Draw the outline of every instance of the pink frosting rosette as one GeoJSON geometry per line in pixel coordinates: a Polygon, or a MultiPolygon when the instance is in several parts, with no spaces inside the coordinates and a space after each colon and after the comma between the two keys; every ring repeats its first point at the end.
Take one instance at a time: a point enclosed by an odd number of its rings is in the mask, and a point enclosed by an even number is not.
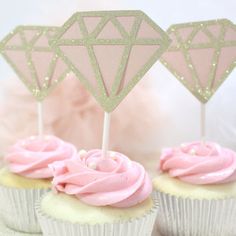
{"type": "Polygon", "coordinates": [[[92,150],[87,152],[80,152],[76,158],[55,163],[49,166],[53,169],[53,189],[58,192],[63,192],[69,195],[74,195],[83,202],[90,205],[99,206],[130,207],[142,202],[149,197],[152,191],[152,186],[151,181],[143,166],[140,164],[131,160],[123,154],[116,152],[109,152],[107,157],[103,159],[101,150],[92,150]]]}
{"type": "Polygon", "coordinates": [[[54,136],[46,136],[42,138],[35,136],[31,136],[31,137],[21,140],[11,147],[5,157],[5,160],[7,163],[10,171],[19,175],[30,178],[52,178],[52,172],[48,165],[54,162],[72,158],[77,152],[75,146],[60,139],[54,136]]]}
{"type": "Polygon", "coordinates": [[[231,182],[236,180],[236,153],[231,150],[222,147],[215,143],[209,142],[204,143],[200,142],[193,142],[191,143],[182,144],[181,147],[175,148],[169,148],[164,150],[161,156],[160,161],[160,169],[162,172],[166,172],[172,177],[178,178],[183,181],[193,184],[218,184],[231,182]]]}

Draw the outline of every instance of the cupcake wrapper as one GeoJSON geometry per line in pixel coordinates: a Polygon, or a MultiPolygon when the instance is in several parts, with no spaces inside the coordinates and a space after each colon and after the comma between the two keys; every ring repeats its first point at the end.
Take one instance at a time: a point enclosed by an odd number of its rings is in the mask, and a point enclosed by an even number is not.
{"type": "Polygon", "coordinates": [[[154,191],[154,199],[159,202],[160,206],[157,216],[155,228],[157,228],[163,236],[228,236],[232,236],[236,235],[236,229],[235,225],[236,215],[236,199],[231,198],[219,200],[202,200],[178,197],[158,191],[154,191]]]}
{"type": "Polygon", "coordinates": [[[141,217],[132,219],[125,222],[121,222],[100,224],[92,225],[86,224],[72,223],[56,219],[53,218],[47,215],[41,210],[40,201],[38,201],[36,205],[36,210],[38,217],[39,222],[44,236],[112,236],[144,236],[151,236],[156,217],[158,206],[155,202],[152,209],[143,216],[141,217]]]}
{"type": "Polygon", "coordinates": [[[1,221],[3,220],[0,217],[0,236],[42,236],[42,234],[40,233],[33,233],[35,234],[30,233],[26,233],[13,230],[4,225],[1,221]]]}
{"type": "Polygon", "coordinates": [[[21,189],[13,188],[2,186],[0,186],[0,207],[2,220],[5,225],[11,229],[18,231],[29,233],[40,233],[41,231],[37,218],[34,206],[36,201],[44,194],[50,190],[46,189],[21,189]]]}

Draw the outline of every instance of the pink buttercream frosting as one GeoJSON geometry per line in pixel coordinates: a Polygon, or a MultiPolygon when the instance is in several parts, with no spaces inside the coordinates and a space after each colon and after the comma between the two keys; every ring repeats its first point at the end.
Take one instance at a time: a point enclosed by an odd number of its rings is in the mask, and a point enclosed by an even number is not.
{"type": "Polygon", "coordinates": [[[181,147],[175,148],[169,148],[164,150],[160,158],[160,170],[163,172],[167,172],[172,177],[178,178],[183,181],[193,184],[218,184],[231,182],[236,180],[236,153],[231,150],[222,147],[215,143],[209,142],[204,143],[200,142],[194,142],[190,143],[182,144],[181,147]]]}
{"type": "Polygon", "coordinates": [[[76,158],[55,163],[49,166],[53,169],[54,178],[53,181],[53,189],[57,192],[63,192],[69,195],[74,195],[83,202],[90,205],[99,206],[130,207],[142,202],[149,197],[152,191],[152,186],[151,181],[143,166],[140,164],[131,160],[123,154],[116,152],[109,152],[107,157],[103,159],[101,150],[92,150],[87,152],[80,152],[76,158]]]}
{"type": "Polygon", "coordinates": [[[55,161],[59,161],[71,158],[76,155],[77,152],[75,146],[60,139],[54,136],[46,136],[44,137],[33,136],[19,141],[11,147],[5,157],[5,161],[6,161],[11,172],[30,178],[52,178],[52,170],[47,166],[55,161]]]}

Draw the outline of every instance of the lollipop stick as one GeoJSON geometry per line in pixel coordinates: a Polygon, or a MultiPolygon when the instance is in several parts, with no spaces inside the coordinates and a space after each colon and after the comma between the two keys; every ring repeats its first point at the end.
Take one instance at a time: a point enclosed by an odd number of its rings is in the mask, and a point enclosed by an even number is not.
{"type": "Polygon", "coordinates": [[[38,102],[37,104],[38,116],[38,134],[41,139],[43,136],[43,115],[42,102],[38,102]]]}
{"type": "Polygon", "coordinates": [[[201,121],[200,127],[201,125],[201,138],[202,144],[205,144],[205,125],[206,121],[205,108],[205,104],[201,103],[201,110],[200,112],[201,114],[200,113],[201,117],[200,121],[201,119],[200,123],[201,121]]]}
{"type": "Polygon", "coordinates": [[[102,149],[102,158],[106,158],[109,145],[109,140],[110,128],[110,124],[111,114],[106,112],[104,114],[103,134],[102,149]]]}

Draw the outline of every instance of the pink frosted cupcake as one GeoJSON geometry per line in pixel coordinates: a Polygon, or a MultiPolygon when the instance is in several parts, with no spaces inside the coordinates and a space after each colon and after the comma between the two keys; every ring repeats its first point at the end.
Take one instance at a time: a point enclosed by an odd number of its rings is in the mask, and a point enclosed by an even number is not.
{"type": "Polygon", "coordinates": [[[48,136],[41,138],[33,135],[32,137],[19,141],[11,147],[5,157],[6,166],[0,170],[0,187],[1,211],[4,223],[10,228],[18,231],[34,233],[41,231],[35,214],[34,207],[35,202],[45,193],[50,189],[52,177],[52,172],[48,165],[54,162],[71,158],[76,154],[76,148],[71,144],[65,142],[54,136],[48,136]]]}
{"type": "Polygon", "coordinates": [[[37,205],[37,211],[41,227],[44,235],[71,236],[95,236],[93,235],[101,236],[106,235],[147,236],[151,235],[156,215],[157,207],[150,197],[152,190],[152,185],[150,179],[143,166],[136,162],[132,161],[123,154],[116,152],[110,152],[106,159],[101,158],[101,150],[93,150],[88,152],[82,151],[76,158],[55,163],[51,165],[54,177],[53,182],[53,192],[46,194],[37,205]]]}
{"type": "Polygon", "coordinates": [[[157,217],[157,225],[163,235],[174,236],[178,235],[185,236],[195,235],[196,236],[208,236],[212,235],[217,236],[231,236],[236,235],[235,221],[236,217],[236,153],[231,150],[222,147],[215,143],[207,142],[205,143],[197,142],[183,144],[178,148],[171,148],[164,150],[160,158],[160,170],[162,174],[156,177],[153,181],[156,199],[160,202],[160,210],[157,217]]]}

